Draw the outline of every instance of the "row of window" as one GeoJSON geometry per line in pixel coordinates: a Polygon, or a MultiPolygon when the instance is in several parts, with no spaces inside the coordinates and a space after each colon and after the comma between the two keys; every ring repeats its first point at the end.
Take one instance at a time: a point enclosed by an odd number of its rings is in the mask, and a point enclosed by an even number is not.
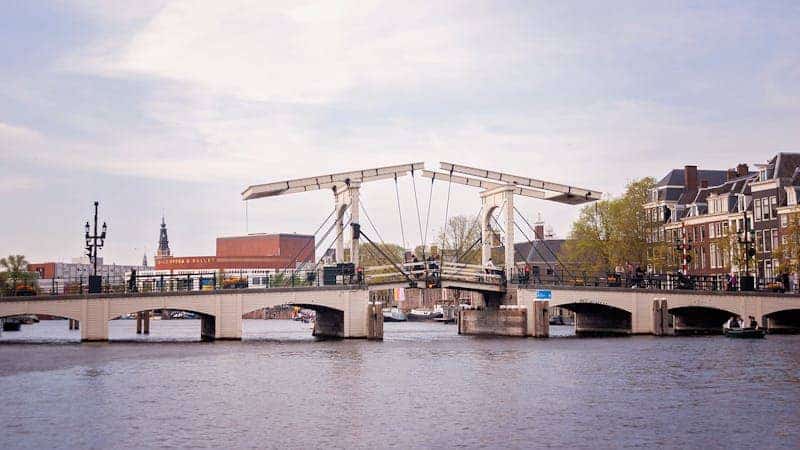
{"type": "Polygon", "coordinates": [[[754,221],[771,220],[777,218],[777,198],[773,196],[772,196],[754,200],[754,221]]]}
{"type": "Polygon", "coordinates": [[[778,247],[778,229],[772,229],[770,230],[757,230],[755,233],[755,238],[756,250],[759,252],[771,252],[778,247]]]}

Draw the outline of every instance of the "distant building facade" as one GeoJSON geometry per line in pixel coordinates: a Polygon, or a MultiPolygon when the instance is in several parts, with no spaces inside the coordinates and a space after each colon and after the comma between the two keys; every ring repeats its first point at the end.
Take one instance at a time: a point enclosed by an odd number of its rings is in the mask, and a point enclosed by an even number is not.
{"type": "Polygon", "coordinates": [[[789,219],[782,219],[780,214],[787,215],[798,210],[796,188],[800,183],[798,172],[800,165],[800,153],[779,153],[768,160],[766,164],[756,164],[757,171],[750,171],[748,164],[738,164],[735,169],[719,170],[698,170],[696,166],[687,166],[683,169],[674,169],[661,179],[651,191],[644,207],[650,225],[649,232],[651,271],[670,271],[681,270],[688,274],[714,277],[721,281],[730,273],[741,275],[748,273],[766,281],[777,276],[777,262],[774,251],[779,246],[781,223],[787,223],[789,219]],[[755,250],[755,257],[745,257],[747,247],[755,250]],[[659,268],[654,266],[653,261],[660,261],[659,268]]]}
{"type": "Polygon", "coordinates": [[[215,277],[232,276],[246,280],[249,286],[264,287],[269,285],[269,277],[278,272],[299,268],[312,268],[315,263],[315,239],[313,235],[288,234],[253,234],[242,236],[222,237],[216,238],[216,250],[214,255],[175,256],[170,248],[166,223],[162,218],[159,234],[158,250],[155,257],[155,269],[137,272],[140,278],[144,279],[169,275],[207,275],[214,274],[215,277]]]}
{"type": "MultiPolygon", "coordinates": [[[[73,287],[88,283],[88,276],[93,275],[94,266],[89,261],[87,257],[75,259],[71,262],[54,262],[32,263],[28,264],[28,271],[37,273],[38,278],[37,283],[43,291],[55,293],[63,293],[73,287]]],[[[123,284],[126,276],[133,270],[140,271],[150,271],[153,267],[137,265],[104,264],[102,258],[98,257],[97,274],[101,276],[104,284],[123,284]]]]}

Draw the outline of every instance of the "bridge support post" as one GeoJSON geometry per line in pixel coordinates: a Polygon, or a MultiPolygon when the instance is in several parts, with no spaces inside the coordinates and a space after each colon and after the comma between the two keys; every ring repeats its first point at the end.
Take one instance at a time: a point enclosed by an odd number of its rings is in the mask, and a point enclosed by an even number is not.
{"type": "Polygon", "coordinates": [[[373,302],[368,305],[368,328],[367,339],[372,340],[383,340],[383,319],[382,308],[383,304],[379,302],[373,302]]]}
{"type": "Polygon", "coordinates": [[[142,312],[138,312],[135,314],[136,326],[136,334],[141,334],[143,330],[143,323],[142,312]]]}
{"type": "Polygon", "coordinates": [[[215,340],[216,336],[216,322],[214,316],[203,314],[205,315],[201,315],[201,340],[205,342],[210,342],[215,340]]]}
{"type": "Polygon", "coordinates": [[[151,312],[149,311],[145,311],[143,312],[142,313],[142,330],[143,334],[149,334],[150,332],[150,316],[151,312]]]}
{"type": "Polygon", "coordinates": [[[104,298],[84,299],[81,307],[82,311],[80,323],[81,337],[81,341],[108,341],[109,334],[108,330],[109,312],[109,304],[108,299],[104,298]]]}
{"type": "Polygon", "coordinates": [[[513,201],[514,195],[514,187],[510,186],[502,186],[495,188],[489,189],[481,193],[483,209],[482,214],[482,264],[486,264],[491,257],[491,251],[492,247],[491,242],[491,227],[492,213],[497,207],[505,207],[504,220],[505,245],[504,266],[508,275],[511,276],[511,271],[514,267],[514,205],[513,201]]]}
{"type": "MultiPolygon", "coordinates": [[[[334,190],[334,194],[336,215],[336,262],[344,262],[344,225],[343,221],[345,210],[349,207],[351,215],[351,224],[358,224],[360,212],[359,200],[360,181],[347,181],[347,187],[339,191],[334,190]]],[[[359,265],[359,235],[351,234],[350,262],[359,265]]]]}
{"type": "Polygon", "coordinates": [[[664,322],[663,317],[665,313],[664,309],[662,307],[662,301],[657,299],[653,301],[653,306],[652,304],[653,311],[652,315],[653,321],[652,331],[654,336],[662,336],[665,334],[664,329],[664,322]]]}
{"type": "Polygon", "coordinates": [[[517,304],[524,308],[526,312],[527,331],[526,335],[539,338],[544,338],[549,337],[549,301],[537,301],[536,298],[535,290],[525,289],[517,289],[517,304]]]}

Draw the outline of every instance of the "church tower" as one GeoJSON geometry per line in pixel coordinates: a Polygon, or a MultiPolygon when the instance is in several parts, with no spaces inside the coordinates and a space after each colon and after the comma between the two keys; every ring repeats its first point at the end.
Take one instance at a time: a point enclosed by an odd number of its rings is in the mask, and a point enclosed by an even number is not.
{"type": "Polygon", "coordinates": [[[171,252],[169,246],[169,242],[168,238],[167,229],[164,216],[162,214],[162,220],[160,230],[159,242],[158,249],[156,255],[157,258],[162,257],[171,257],[171,252]]]}

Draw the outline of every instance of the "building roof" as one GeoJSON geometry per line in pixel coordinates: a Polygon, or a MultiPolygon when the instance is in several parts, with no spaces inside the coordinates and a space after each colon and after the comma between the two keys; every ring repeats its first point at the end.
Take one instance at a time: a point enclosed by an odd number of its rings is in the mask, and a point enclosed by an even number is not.
{"type": "Polygon", "coordinates": [[[540,263],[553,264],[557,263],[556,255],[560,253],[562,247],[567,240],[562,239],[547,239],[543,241],[539,240],[535,241],[532,246],[530,242],[515,243],[515,262],[522,262],[522,256],[525,255],[526,262],[534,264],[540,263]]]}
{"type": "Polygon", "coordinates": [[[793,178],[796,170],[800,165],[800,153],[791,153],[781,152],[768,161],[768,178],[793,178]]]}
{"type": "MultiPolygon", "coordinates": [[[[698,182],[706,180],[710,186],[721,184],[725,182],[727,177],[727,170],[697,170],[698,182]]],[[[685,169],[672,169],[657,183],[656,187],[669,186],[685,186],[685,169]]]]}

